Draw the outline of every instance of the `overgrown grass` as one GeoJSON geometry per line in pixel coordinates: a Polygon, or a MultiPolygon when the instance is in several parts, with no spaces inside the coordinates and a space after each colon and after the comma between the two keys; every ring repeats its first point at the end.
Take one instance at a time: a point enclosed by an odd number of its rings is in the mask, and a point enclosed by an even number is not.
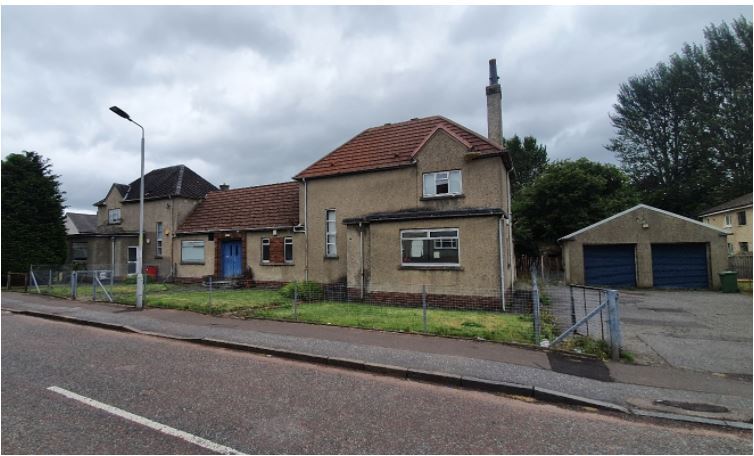
{"type": "MultiPolygon", "coordinates": [[[[595,356],[601,359],[606,360],[611,357],[611,347],[606,341],[594,339],[589,337],[579,335],[575,335],[564,340],[558,348],[569,351],[595,356]]],[[[630,352],[621,349],[621,359],[630,363],[634,363],[634,355],[630,352]]]]}
{"type": "MultiPolygon", "coordinates": [[[[172,284],[147,284],[145,288],[145,303],[146,307],[186,310],[207,314],[232,314],[236,316],[249,318],[266,318],[382,330],[424,333],[422,309],[327,301],[297,303],[295,310],[291,300],[276,290],[246,289],[240,290],[213,290],[211,294],[203,287],[184,287],[172,284]]],[[[533,322],[530,316],[477,311],[428,309],[427,315],[427,333],[436,335],[473,338],[504,342],[533,343],[533,322]]],[[[114,302],[131,305],[135,304],[135,284],[115,284],[111,290],[114,302]]],[[[60,297],[70,297],[70,286],[55,285],[49,294],[60,297]]],[[[552,339],[554,330],[552,322],[547,318],[543,318],[542,337],[552,339]]],[[[79,285],[79,299],[91,299],[91,284],[79,285]]],[[[105,299],[100,290],[98,299],[105,299]]]]}

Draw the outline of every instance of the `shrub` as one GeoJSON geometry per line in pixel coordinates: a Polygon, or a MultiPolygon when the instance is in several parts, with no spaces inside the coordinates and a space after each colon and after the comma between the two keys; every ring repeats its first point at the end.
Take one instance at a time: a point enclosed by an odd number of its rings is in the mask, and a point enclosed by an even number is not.
{"type": "Polygon", "coordinates": [[[323,293],[323,289],[318,283],[309,281],[303,281],[299,282],[291,282],[281,288],[278,293],[287,298],[294,298],[294,294],[298,291],[298,299],[305,301],[311,301],[319,299],[322,299],[323,293]]]}

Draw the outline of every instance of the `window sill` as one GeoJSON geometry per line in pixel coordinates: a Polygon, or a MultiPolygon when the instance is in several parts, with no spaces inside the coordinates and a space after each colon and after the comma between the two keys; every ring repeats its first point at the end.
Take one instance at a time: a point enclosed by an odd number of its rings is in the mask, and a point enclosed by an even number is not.
{"type": "Polygon", "coordinates": [[[118,221],[116,222],[109,222],[106,224],[111,225],[118,225],[122,224],[122,221],[118,221]]]}
{"type": "Polygon", "coordinates": [[[465,198],[465,194],[461,193],[459,194],[449,194],[445,195],[429,196],[423,196],[419,199],[422,201],[443,200],[446,199],[458,199],[465,198]]]}
{"type": "Polygon", "coordinates": [[[201,266],[206,264],[203,262],[181,262],[180,265],[192,265],[201,266]]]}
{"type": "Polygon", "coordinates": [[[323,259],[326,260],[337,260],[340,258],[337,256],[324,256],[323,259]]]}
{"type": "Polygon", "coordinates": [[[281,262],[259,262],[260,266],[295,266],[295,263],[291,262],[285,262],[279,263],[281,262]]]}
{"type": "Polygon", "coordinates": [[[459,265],[458,266],[454,266],[440,265],[436,266],[432,265],[409,265],[403,264],[398,267],[398,269],[403,270],[430,270],[453,271],[462,271],[465,269],[459,265]]]}

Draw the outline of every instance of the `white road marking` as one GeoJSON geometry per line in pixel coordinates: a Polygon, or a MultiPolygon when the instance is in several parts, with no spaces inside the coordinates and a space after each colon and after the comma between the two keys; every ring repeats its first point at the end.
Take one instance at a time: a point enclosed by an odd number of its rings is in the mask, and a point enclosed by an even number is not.
{"type": "Polygon", "coordinates": [[[80,395],[56,386],[50,386],[47,389],[90,406],[100,409],[112,414],[142,425],[158,431],[164,434],[179,438],[193,444],[220,454],[234,454],[241,455],[245,454],[234,449],[205,439],[194,435],[148,419],[107,404],[80,395]]]}

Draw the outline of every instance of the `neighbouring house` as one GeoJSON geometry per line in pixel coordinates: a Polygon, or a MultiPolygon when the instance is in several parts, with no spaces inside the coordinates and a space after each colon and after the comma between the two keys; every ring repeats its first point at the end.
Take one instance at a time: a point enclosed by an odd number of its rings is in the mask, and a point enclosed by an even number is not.
{"type": "Polygon", "coordinates": [[[91,214],[67,212],[65,215],[65,224],[68,243],[67,256],[67,262],[77,266],[86,266],[88,259],[89,252],[88,241],[88,236],[96,232],[97,224],[97,218],[96,214],[91,214]]]}
{"type": "Polygon", "coordinates": [[[562,246],[566,283],[623,288],[643,287],[668,288],[720,288],[719,273],[727,268],[726,237],[728,233],[724,230],[683,216],[642,204],[635,206],[559,239],[562,246]]]}
{"type": "MultiPolygon", "coordinates": [[[[173,275],[173,239],[175,229],[208,192],[218,189],[183,164],[149,171],[144,177],[144,244],[143,261],[145,269],[149,268],[149,273],[163,278],[173,275]]],[[[79,262],[88,269],[112,269],[116,278],[136,273],[137,252],[138,247],[140,180],[136,179],[129,185],[114,183],[104,198],[94,204],[97,208],[95,230],[69,236],[70,249],[76,248],[79,253],[86,249],[86,260],[76,260],[76,254],[72,254],[72,259],[79,262]]]]}
{"type": "Polygon", "coordinates": [[[490,84],[486,87],[488,131],[487,138],[445,117],[433,116],[374,127],[361,132],[296,175],[293,182],[210,193],[178,229],[180,243],[174,244],[174,257],[180,257],[177,276],[187,278],[210,274],[224,279],[238,273],[259,282],[285,282],[298,279],[346,286],[351,297],[367,297],[373,300],[419,297],[424,286],[433,294],[491,296],[491,305],[498,306],[503,291],[511,288],[514,276],[510,213],[510,156],[502,145],[501,91],[494,59],[490,63],[490,84]]]}
{"type": "Polygon", "coordinates": [[[710,208],[699,214],[699,218],[705,223],[724,229],[730,233],[727,239],[727,250],[729,255],[737,255],[744,254],[751,255],[752,229],[752,193],[748,193],[716,206],[710,208]]]}
{"type": "Polygon", "coordinates": [[[190,281],[211,275],[216,281],[227,281],[240,278],[252,280],[258,285],[278,285],[302,279],[304,275],[304,235],[296,228],[299,224],[299,184],[295,182],[284,183],[236,189],[221,186],[221,190],[210,192],[178,228],[173,246],[173,256],[176,262],[176,276],[178,280],[190,281]]]}

